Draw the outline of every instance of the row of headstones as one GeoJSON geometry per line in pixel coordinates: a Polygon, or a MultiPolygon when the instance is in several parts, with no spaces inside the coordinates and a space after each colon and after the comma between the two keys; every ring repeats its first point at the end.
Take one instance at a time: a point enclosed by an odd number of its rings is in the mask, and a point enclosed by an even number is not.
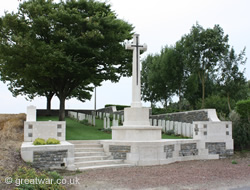
{"type": "Polygon", "coordinates": [[[69,118],[70,117],[76,119],[80,121],[87,120],[89,125],[91,125],[95,126],[95,117],[96,116],[92,115],[81,113],[70,111],[68,113],[69,118]]]}
{"type": "MultiPolygon", "coordinates": [[[[119,126],[119,125],[121,121],[121,126],[124,120],[124,116],[119,114],[113,114],[112,126],[119,126]]],[[[103,121],[104,125],[104,129],[109,129],[111,126],[111,120],[110,115],[109,113],[105,113],[105,116],[103,117],[104,123],[103,121]]]]}
{"type": "Polygon", "coordinates": [[[174,131],[174,134],[177,135],[181,135],[187,137],[193,137],[193,129],[194,125],[190,123],[186,123],[174,121],[165,120],[161,120],[153,119],[155,120],[150,119],[150,124],[153,126],[160,126],[162,127],[162,131],[165,133],[169,131],[174,131]]]}
{"type": "MultiPolygon", "coordinates": [[[[104,119],[105,117],[109,117],[112,115],[110,113],[102,112],[96,112],[96,116],[100,119],[104,119]]],[[[114,113],[112,114],[115,119],[116,117],[116,121],[117,120],[121,119],[123,122],[124,118],[124,115],[122,114],[118,114],[114,113]]]]}

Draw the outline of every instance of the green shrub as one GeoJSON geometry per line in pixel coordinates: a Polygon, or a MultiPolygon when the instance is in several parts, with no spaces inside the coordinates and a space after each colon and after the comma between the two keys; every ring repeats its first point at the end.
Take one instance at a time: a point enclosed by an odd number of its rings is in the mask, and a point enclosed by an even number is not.
{"type": "Polygon", "coordinates": [[[39,145],[54,144],[60,144],[60,141],[54,138],[49,138],[46,142],[45,140],[41,138],[38,138],[36,139],[35,140],[33,143],[35,145],[39,145]]]}
{"type": "Polygon", "coordinates": [[[232,160],[232,164],[238,164],[238,162],[234,160],[232,160]]]}
{"type": "MultiPolygon", "coordinates": [[[[205,99],[205,108],[212,108],[216,109],[216,110],[218,114],[219,117],[219,115],[225,117],[229,115],[229,110],[228,106],[227,99],[226,97],[222,97],[217,95],[213,95],[208,97],[205,99]]],[[[230,102],[232,108],[234,107],[235,103],[232,99],[230,102]]],[[[202,103],[200,102],[199,102],[200,104],[202,103]]]]}
{"type": "Polygon", "coordinates": [[[54,138],[49,138],[46,142],[46,144],[60,144],[60,141],[54,138]]]}
{"type": "Polygon", "coordinates": [[[33,145],[45,145],[46,144],[45,140],[41,138],[39,138],[35,139],[35,141],[33,143],[33,145]]]}
{"type": "Polygon", "coordinates": [[[250,123],[250,99],[246,100],[242,100],[237,102],[236,105],[236,112],[244,119],[248,119],[250,123]]]}
{"type": "Polygon", "coordinates": [[[166,114],[167,112],[168,111],[164,108],[157,108],[153,107],[152,110],[152,115],[166,114]]]}
{"type": "Polygon", "coordinates": [[[175,134],[174,130],[169,130],[164,133],[167,135],[175,135],[175,134]]]}
{"type": "Polygon", "coordinates": [[[106,128],[108,129],[102,129],[102,131],[109,134],[112,133],[112,129],[110,128],[106,128]]]}
{"type": "Polygon", "coordinates": [[[84,125],[89,126],[91,124],[89,124],[87,119],[85,119],[79,122],[84,125]]]}
{"type": "Polygon", "coordinates": [[[17,182],[16,183],[16,186],[18,186],[14,189],[23,190],[39,190],[46,189],[61,190],[65,190],[65,188],[61,185],[57,183],[57,179],[64,179],[56,172],[52,172],[48,173],[44,172],[37,172],[35,169],[31,168],[21,167],[12,175],[13,181],[17,182]],[[25,183],[24,181],[25,179],[25,183]]]}
{"type": "Polygon", "coordinates": [[[249,147],[250,147],[250,123],[243,120],[241,120],[239,121],[233,122],[233,133],[234,145],[235,149],[241,150],[246,149],[249,147]]]}

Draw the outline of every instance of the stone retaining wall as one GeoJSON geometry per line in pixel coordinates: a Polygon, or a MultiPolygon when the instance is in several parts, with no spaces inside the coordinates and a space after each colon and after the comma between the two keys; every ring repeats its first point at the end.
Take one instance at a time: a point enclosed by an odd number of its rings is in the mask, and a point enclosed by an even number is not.
{"type": "Polygon", "coordinates": [[[208,114],[209,113],[205,110],[195,110],[197,111],[192,111],[182,112],[172,113],[156,115],[151,115],[150,118],[153,119],[162,120],[179,121],[177,122],[192,123],[194,121],[209,121],[208,114]]]}
{"type": "Polygon", "coordinates": [[[198,153],[197,144],[195,143],[190,143],[186,144],[181,144],[181,150],[179,152],[179,156],[191,156],[198,155],[198,153]]]}
{"type": "Polygon", "coordinates": [[[210,155],[211,154],[219,154],[220,158],[222,158],[229,157],[233,155],[233,149],[226,149],[226,143],[224,142],[208,142],[204,145],[206,145],[206,149],[208,149],[210,155]]]}
{"type": "Polygon", "coordinates": [[[36,168],[42,169],[46,169],[55,168],[60,169],[65,167],[65,164],[64,159],[68,158],[67,157],[68,151],[66,150],[59,150],[57,151],[34,151],[33,154],[33,161],[32,166],[36,168]]]}
{"type": "Polygon", "coordinates": [[[130,153],[131,149],[131,146],[122,146],[110,145],[109,148],[109,152],[111,152],[111,156],[112,155],[114,159],[121,159],[125,160],[127,157],[127,153],[130,153]]]}
{"type": "Polygon", "coordinates": [[[174,145],[165,145],[164,148],[164,152],[166,152],[166,158],[172,158],[173,157],[173,153],[175,149],[174,145]]]}

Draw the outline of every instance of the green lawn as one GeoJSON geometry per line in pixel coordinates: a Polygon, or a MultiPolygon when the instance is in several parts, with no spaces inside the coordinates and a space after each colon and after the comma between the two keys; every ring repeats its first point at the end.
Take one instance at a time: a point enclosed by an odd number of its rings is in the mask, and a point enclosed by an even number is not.
{"type": "MultiPolygon", "coordinates": [[[[107,139],[111,139],[111,134],[106,133],[100,130],[103,129],[103,120],[97,119],[96,120],[96,126],[91,126],[85,125],[73,119],[67,118],[66,119],[66,140],[92,140],[107,139]]],[[[58,117],[38,117],[38,121],[46,121],[50,120],[54,121],[58,121],[58,117]]],[[[183,137],[175,136],[173,136],[162,134],[162,139],[183,139],[183,137]]]]}

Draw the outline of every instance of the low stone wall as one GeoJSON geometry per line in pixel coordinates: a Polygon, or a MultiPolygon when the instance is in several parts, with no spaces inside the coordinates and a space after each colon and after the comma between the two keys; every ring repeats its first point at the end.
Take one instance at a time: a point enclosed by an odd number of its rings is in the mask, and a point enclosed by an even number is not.
{"type": "Polygon", "coordinates": [[[112,155],[114,159],[121,159],[126,160],[127,156],[126,158],[127,153],[130,153],[131,149],[131,146],[122,146],[110,145],[109,148],[109,152],[111,152],[111,156],[112,155]]]}
{"type": "Polygon", "coordinates": [[[207,150],[208,148],[209,154],[219,154],[220,158],[225,158],[229,156],[232,156],[233,154],[233,149],[226,149],[226,143],[224,142],[207,142],[206,144],[205,142],[206,148],[207,150]]]}
{"type": "Polygon", "coordinates": [[[55,145],[33,145],[32,142],[23,142],[21,148],[21,155],[22,159],[26,162],[30,162],[33,167],[41,169],[60,169],[75,170],[74,161],[74,145],[66,141],[62,141],[61,144],[55,145]]]}
{"type": "MultiPolygon", "coordinates": [[[[59,110],[57,109],[53,109],[49,112],[45,109],[38,109],[36,110],[37,112],[37,116],[59,116],[59,110]]],[[[91,114],[94,110],[78,110],[70,109],[66,109],[65,111],[65,115],[68,116],[68,112],[72,111],[75,112],[87,114],[91,114]]]]}
{"type": "Polygon", "coordinates": [[[39,169],[43,169],[47,170],[53,168],[64,168],[65,166],[64,160],[67,158],[68,151],[66,150],[59,150],[57,151],[34,151],[33,154],[33,161],[32,166],[39,169]]]}
{"type": "Polygon", "coordinates": [[[98,112],[109,113],[110,113],[110,114],[117,111],[116,108],[116,106],[112,106],[108,107],[95,110],[98,112]]]}
{"type": "Polygon", "coordinates": [[[230,156],[232,155],[233,151],[230,146],[230,142],[219,142],[215,144],[212,140],[212,142],[206,142],[207,146],[205,147],[203,146],[204,142],[203,140],[183,139],[177,140],[164,139],[166,140],[152,141],[137,141],[133,142],[125,141],[101,140],[100,142],[103,146],[106,154],[111,156],[115,159],[123,159],[127,163],[136,165],[140,166],[151,165],[156,165],[167,164],[179,161],[198,160],[202,160],[217,159],[230,156]],[[229,143],[229,145],[226,144],[229,143]]]}
{"type": "Polygon", "coordinates": [[[180,112],[164,114],[156,115],[151,115],[150,118],[153,119],[162,120],[179,121],[177,122],[192,123],[194,121],[209,121],[208,110],[193,110],[195,111],[180,112]]]}

